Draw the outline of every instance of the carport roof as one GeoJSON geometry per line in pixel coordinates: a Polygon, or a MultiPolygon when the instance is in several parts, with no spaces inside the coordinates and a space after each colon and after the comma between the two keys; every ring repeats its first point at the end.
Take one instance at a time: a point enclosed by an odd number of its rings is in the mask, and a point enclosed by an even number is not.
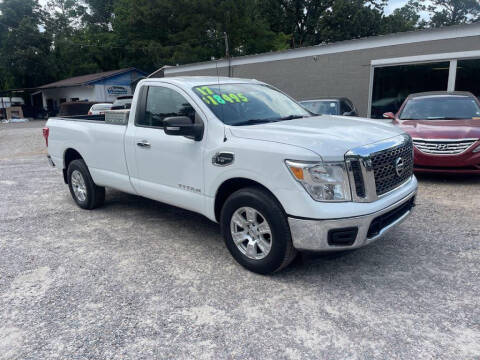
{"type": "Polygon", "coordinates": [[[78,76],[69,78],[55,82],[40,86],[38,89],[60,88],[65,87],[79,86],[84,85],[88,85],[98,81],[125,73],[131,71],[138,71],[144,73],[133,67],[129,67],[131,68],[126,68],[92,74],[78,76]]]}

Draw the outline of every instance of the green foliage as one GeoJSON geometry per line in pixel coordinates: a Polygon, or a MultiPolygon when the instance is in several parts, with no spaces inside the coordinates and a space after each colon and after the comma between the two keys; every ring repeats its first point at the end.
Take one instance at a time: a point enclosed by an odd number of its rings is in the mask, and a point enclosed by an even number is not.
{"type": "Polygon", "coordinates": [[[45,14],[41,9],[36,0],[4,0],[0,5],[0,10],[1,14],[0,19],[0,85],[2,88],[23,87],[32,87],[52,79],[52,64],[49,55],[51,40],[47,34],[39,30],[40,26],[44,25],[45,14]]]}
{"type": "Polygon", "coordinates": [[[395,9],[393,13],[385,18],[383,32],[386,33],[398,32],[409,31],[419,28],[423,27],[420,22],[420,16],[416,6],[411,2],[400,8],[395,9]]]}
{"type": "Polygon", "coordinates": [[[388,0],[48,0],[43,10],[37,0],[3,0],[0,5],[0,87],[4,89],[37,86],[47,82],[83,74],[134,66],[146,71],[153,71],[164,65],[174,65],[225,57],[226,51],[224,34],[228,33],[228,43],[230,56],[246,55],[389,33],[414,30],[426,26],[434,27],[478,21],[480,17],[480,5],[478,0],[433,0],[428,3],[412,0],[386,17],[383,10],[388,0]],[[430,13],[430,21],[426,22],[420,19],[419,11],[430,13]]]}
{"type": "Polygon", "coordinates": [[[428,5],[420,1],[415,1],[411,0],[410,3],[414,5],[419,10],[427,11],[430,16],[429,26],[436,27],[456,25],[464,23],[469,23],[480,20],[480,2],[477,0],[432,0],[428,5]]]}
{"type": "Polygon", "coordinates": [[[276,33],[271,30],[268,23],[259,15],[256,1],[248,0],[179,0],[175,1],[157,0],[118,0],[115,5],[115,18],[113,22],[113,30],[118,37],[120,45],[126,48],[125,58],[131,62],[135,62],[139,67],[147,69],[156,68],[163,64],[180,64],[188,62],[207,60],[224,56],[225,52],[224,32],[228,33],[230,51],[231,55],[241,55],[282,49],[287,46],[285,34],[276,33]],[[139,52],[145,55],[142,59],[138,57],[139,52]]]}
{"type": "Polygon", "coordinates": [[[319,23],[319,31],[316,41],[332,42],[376,35],[382,33],[382,12],[374,7],[367,7],[364,0],[336,0],[326,13],[319,23]]]}
{"type": "Polygon", "coordinates": [[[96,25],[104,30],[108,30],[109,25],[112,20],[113,11],[114,7],[114,0],[85,0],[86,5],[90,11],[82,14],[84,22],[91,25],[96,25]]]}

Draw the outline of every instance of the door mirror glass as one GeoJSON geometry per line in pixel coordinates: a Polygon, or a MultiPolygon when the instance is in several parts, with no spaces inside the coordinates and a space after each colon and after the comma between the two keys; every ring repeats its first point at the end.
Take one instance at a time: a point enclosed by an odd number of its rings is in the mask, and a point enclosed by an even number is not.
{"type": "Polygon", "coordinates": [[[395,114],[391,112],[387,112],[383,114],[383,118],[388,119],[393,119],[391,120],[395,119],[395,114]]]}
{"type": "Polygon", "coordinates": [[[175,117],[168,117],[163,120],[164,131],[167,135],[178,136],[183,136],[194,139],[196,141],[200,141],[203,136],[203,124],[199,123],[193,123],[189,117],[185,116],[179,116],[175,117]]]}

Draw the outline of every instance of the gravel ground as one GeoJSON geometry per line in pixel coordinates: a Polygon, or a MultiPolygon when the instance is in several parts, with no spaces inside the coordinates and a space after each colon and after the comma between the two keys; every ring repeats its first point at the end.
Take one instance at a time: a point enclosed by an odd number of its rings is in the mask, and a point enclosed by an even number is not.
{"type": "Polygon", "coordinates": [[[25,124],[0,124],[0,358],[7,359],[328,359],[480,359],[480,353],[480,177],[421,177],[416,214],[375,244],[357,251],[326,255],[303,255],[288,269],[272,276],[261,276],[248,272],[235,263],[225,248],[217,225],[199,215],[142,198],[109,190],[105,207],[92,211],[82,210],[75,206],[58,170],[48,168],[41,133],[42,121],[25,124]]]}

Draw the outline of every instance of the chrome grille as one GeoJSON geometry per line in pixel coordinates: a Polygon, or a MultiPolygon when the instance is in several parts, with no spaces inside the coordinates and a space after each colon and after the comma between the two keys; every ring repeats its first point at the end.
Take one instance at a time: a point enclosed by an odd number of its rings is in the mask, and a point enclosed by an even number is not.
{"type": "Polygon", "coordinates": [[[479,139],[467,139],[449,140],[441,139],[443,140],[423,139],[413,139],[414,146],[423,153],[427,154],[442,155],[455,155],[460,154],[464,152],[474,144],[479,139]]]}
{"type": "Polygon", "coordinates": [[[404,143],[395,147],[378,152],[371,155],[371,158],[376,188],[376,192],[378,196],[385,194],[403,183],[413,175],[413,147],[411,139],[409,138],[404,143]],[[403,165],[403,170],[398,172],[397,162],[400,158],[403,165]]]}
{"type": "Polygon", "coordinates": [[[345,154],[345,159],[351,187],[353,201],[358,202],[372,202],[397,187],[407,182],[413,175],[413,144],[410,136],[406,134],[402,134],[379,142],[352,149],[345,154]]]}

